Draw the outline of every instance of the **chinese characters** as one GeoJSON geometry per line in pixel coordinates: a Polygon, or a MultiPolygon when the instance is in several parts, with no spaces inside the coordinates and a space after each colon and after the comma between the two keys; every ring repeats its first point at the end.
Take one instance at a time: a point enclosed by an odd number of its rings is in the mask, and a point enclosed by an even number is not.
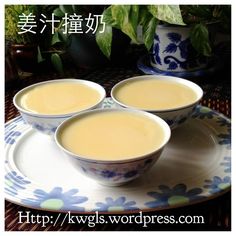
{"type": "Polygon", "coordinates": [[[94,15],[90,13],[87,17],[84,17],[75,13],[71,14],[65,13],[61,20],[55,18],[54,12],[49,19],[42,13],[39,20],[41,22],[40,27],[36,20],[36,16],[31,13],[28,14],[22,13],[19,17],[18,25],[17,26],[19,29],[18,34],[31,33],[35,35],[38,29],[41,34],[45,31],[46,27],[51,27],[51,33],[54,34],[58,26],[61,25],[63,34],[81,34],[85,33],[85,34],[89,33],[95,34],[99,26],[99,33],[103,33],[105,30],[105,22],[103,22],[103,15],[94,15]]]}

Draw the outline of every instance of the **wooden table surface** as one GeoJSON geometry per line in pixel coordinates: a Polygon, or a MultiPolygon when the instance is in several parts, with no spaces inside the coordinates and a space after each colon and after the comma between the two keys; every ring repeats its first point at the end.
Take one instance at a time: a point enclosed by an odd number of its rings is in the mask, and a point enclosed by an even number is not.
{"type": "MultiPolygon", "coordinates": [[[[173,215],[177,216],[184,215],[203,215],[205,219],[205,224],[198,225],[152,225],[147,228],[144,228],[138,225],[124,225],[120,224],[114,225],[97,225],[91,228],[87,225],[83,225],[68,224],[61,226],[59,221],[55,226],[51,225],[44,227],[38,223],[26,224],[28,223],[19,223],[18,214],[19,211],[29,211],[33,214],[55,216],[56,213],[35,210],[24,207],[5,201],[5,231],[73,231],[88,230],[99,231],[114,230],[118,231],[125,230],[127,231],[132,230],[188,230],[231,230],[231,193],[230,191],[214,199],[194,205],[148,213],[151,215],[173,215]]],[[[200,78],[193,80],[196,82],[204,89],[204,96],[201,102],[202,105],[207,106],[224,114],[228,117],[231,117],[231,97],[230,78],[228,78],[223,81],[219,79],[217,81],[218,75],[206,78],[200,78]]],[[[63,77],[74,77],[74,78],[90,80],[98,83],[104,86],[107,92],[108,96],[113,85],[122,80],[135,75],[139,75],[142,73],[134,68],[107,67],[102,69],[84,70],[77,70],[67,71],[63,77]]],[[[23,80],[17,80],[6,86],[5,101],[5,121],[8,121],[19,115],[12,102],[12,98],[16,92],[24,87],[37,82],[52,79],[57,79],[61,77],[54,73],[50,73],[46,75],[42,74],[35,75],[23,80]]]]}

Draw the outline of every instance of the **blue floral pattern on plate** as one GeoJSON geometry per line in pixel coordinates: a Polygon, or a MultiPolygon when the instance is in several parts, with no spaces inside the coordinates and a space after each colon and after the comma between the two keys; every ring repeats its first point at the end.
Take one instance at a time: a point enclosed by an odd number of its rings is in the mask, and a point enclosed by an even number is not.
{"type": "Polygon", "coordinates": [[[220,138],[220,139],[218,143],[221,145],[226,145],[228,149],[229,148],[230,150],[231,146],[231,129],[229,129],[228,128],[227,133],[222,133],[217,136],[220,138]]]}
{"type": "Polygon", "coordinates": [[[205,183],[204,188],[206,188],[210,190],[208,191],[212,194],[224,191],[226,189],[229,187],[230,187],[231,183],[231,178],[228,176],[222,177],[222,178],[218,176],[214,176],[212,180],[205,180],[205,183]]]}
{"type": "Polygon", "coordinates": [[[5,192],[6,192],[12,196],[13,196],[17,195],[19,190],[22,190],[26,188],[25,184],[26,185],[32,183],[28,180],[27,180],[23,177],[19,175],[14,171],[11,171],[5,175],[5,192]]]}
{"type": "Polygon", "coordinates": [[[88,198],[84,196],[80,196],[76,195],[78,193],[78,189],[71,189],[66,192],[63,192],[63,189],[60,187],[54,187],[50,192],[46,192],[42,189],[38,189],[34,190],[34,194],[35,198],[32,198],[22,199],[21,203],[37,208],[47,209],[54,210],[71,210],[84,211],[84,208],[77,205],[85,202],[89,199],[88,198]]]}
{"type": "Polygon", "coordinates": [[[231,127],[231,123],[223,117],[219,116],[216,122],[222,127],[232,128],[231,127]]]}
{"type": "MultiPolygon", "coordinates": [[[[18,168],[11,165],[14,161],[14,153],[18,143],[22,146],[21,137],[29,137],[25,134],[31,130],[24,122],[21,116],[6,124],[5,129],[5,136],[11,132],[21,132],[20,136],[13,136],[16,145],[12,145],[10,141],[5,144],[6,149],[5,164],[5,188],[6,198],[14,202],[35,208],[59,211],[66,211],[68,210],[80,212],[89,211],[116,211],[120,212],[138,210],[146,210],[156,208],[170,208],[182,205],[187,205],[196,201],[206,200],[210,197],[223,193],[230,189],[231,179],[231,155],[230,151],[231,135],[231,125],[230,120],[218,113],[202,106],[198,106],[196,112],[200,115],[190,118],[190,122],[195,122],[195,126],[199,122],[203,124],[206,123],[213,128],[216,133],[212,133],[216,141],[217,149],[221,150],[220,158],[216,167],[217,169],[214,173],[210,172],[196,184],[187,183],[180,181],[176,181],[171,184],[162,180],[155,179],[150,188],[142,188],[142,182],[145,178],[129,186],[111,188],[111,187],[95,187],[86,182],[81,188],[81,181],[76,182],[76,185],[64,186],[57,186],[48,187],[44,189],[44,185],[40,186],[21,174],[18,168]],[[136,193],[137,189],[134,188],[135,184],[141,184],[141,189],[136,193]],[[124,192],[120,196],[120,191],[124,192]],[[89,191],[93,189],[94,192],[89,191]]],[[[100,173],[107,178],[114,176],[114,171],[109,168],[100,173]]],[[[108,108],[115,103],[109,97],[104,107],[108,108]]],[[[127,171],[125,174],[127,178],[136,174],[135,171],[127,171]]],[[[145,186],[149,184],[145,181],[145,186]]]]}
{"type": "Polygon", "coordinates": [[[196,108],[196,109],[193,115],[192,116],[193,118],[206,119],[213,119],[213,118],[215,114],[216,113],[212,110],[206,107],[203,107],[199,105],[196,108]]]}
{"type": "Polygon", "coordinates": [[[10,131],[6,133],[5,136],[5,141],[7,144],[11,144],[11,145],[15,143],[16,139],[21,135],[21,132],[17,131],[10,131]]]}
{"type": "Polygon", "coordinates": [[[154,201],[149,201],[144,204],[150,208],[163,207],[187,203],[191,201],[195,201],[204,199],[206,197],[199,195],[203,192],[201,188],[193,188],[189,190],[187,190],[187,186],[184,184],[178,184],[171,188],[169,186],[163,185],[159,185],[159,191],[153,192],[148,192],[147,194],[151,197],[155,199],[154,201]]]}
{"type": "Polygon", "coordinates": [[[112,197],[107,197],[105,200],[105,202],[98,202],[96,203],[97,209],[96,207],[95,211],[101,211],[105,212],[110,211],[121,211],[132,210],[136,210],[140,209],[136,206],[136,202],[134,201],[128,201],[127,202],[126,197],[122,196],[116,199],[110,198],[112,197]]]}
{"type": "Polygon", "coordinates": [[[224,161],[220,163],[220,165],[225,167],[224,172],[227,173],[231,173],[231,157],[229,156],[225,157],[224,156],[224,161]]]}

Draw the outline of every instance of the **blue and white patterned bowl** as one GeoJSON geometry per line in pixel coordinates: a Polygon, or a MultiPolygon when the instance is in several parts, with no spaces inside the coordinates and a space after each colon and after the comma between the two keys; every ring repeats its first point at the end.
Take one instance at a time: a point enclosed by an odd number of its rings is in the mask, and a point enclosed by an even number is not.
{"type": "Polygon", "coordinates": [[[173,129],[184,123],[192,114],[203,95],[203,90],[196,84],[190,81],[181,78],[170,76],[147,75],[146,75],[142,75],[144,76],[138,76],[127,79],[120,82],[113,87],[111,92],[111,96],[115,103],[125,108],[128,108],[142,110],[148,112],[149,112],[160,117],[167,122],[171,129],[173,129]],[[187,104],[183,106],[170,109],[160,109],[146,110],[140,109],[136,107],[127,105],[118,100],[115,96],[116,92],[115,91],[125,84],[135,80],[145,80],[152,79],[154,78],[160,80],[172,81],[173,82],[182,84],[187,86],[193,90],[196,94],[197,95],[197,99],[192,103],[187,104]]]}
{"type": "MultiPolygon", "coordinates": [[[[137,178],[151,168],[159,158],[165,146],[168,142],[170,138],[171,134],[170,128],[165,121],[158,117],[149,113],[142,111],[128,109],[118,108],[112,109],[97,109],[90,111],[86,111],[72,117],[63,122],[57,129],[55,133],[55,141],[59,148],[69,156],[72,163],[81,173],[94,180],[104,185],[111,186],[119,186],[137,178]],[[95,160],[91,158],[87,157],[82,157],[71,152],[64,147],[61,143],[60,137],[64,127],[73,119],[77,119],[84,115],[92,115],[98,113],[116,112],[119,111],[127,113],[140,114],[145,116],[148,118],[153,120],[163,128],[164,133],[164,137],[161,146],[157,147],[155,151],[141,156],[120,160],[95,160]]],[[[93,132],[91,129],[89,132],[93,132]]],[[[102,139],[102,133],[101,136],[102,139]]]]}
{"type": "Polygon", "coordinates": [[[105,89],[100,85],[91,81],[69,78],[67,79],[51,80],[39,83],[34,84],[25,88],[21,90],[14,96],[13,101],[13,102],[15,106],[18,110],[26,123],[27,123],[35,129],[47,135],[53,136],[57,127],[66,119],[76,114],[82,110],[78,111],[72,113],[56,115],[50,115],[40,114],[34,113],[25,109],[25,108],[20,105],[20,101],[22,94],[26,92],[26,91],[43,84],[52,83],[59,83],[64,82],[77,83],[84,84],[91,87],[92,88],[97,90],[100,94],[100,99],[98,102],[83,110],[82,111],[98,108],[102,105],[104,98],[105,100],[106,94],[105,89]]]}

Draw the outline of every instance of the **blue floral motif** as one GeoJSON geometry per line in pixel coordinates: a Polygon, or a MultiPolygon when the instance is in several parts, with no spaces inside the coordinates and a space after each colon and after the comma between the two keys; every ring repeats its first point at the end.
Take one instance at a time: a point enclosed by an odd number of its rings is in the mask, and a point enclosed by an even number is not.
{"type": "MultiPolygon", "coordinates": [[[[189,52],[191,48],[190,47],[191,44],[189,38],[188,38],[185,40],[181,41],[181,35],[177,33],[168,33],[167,36],[171,42],[172,43],[168,44],[163,52],[171,53],[175,53],[179,47],[179,49],[181,58],[186,59],[187,59],[188,53],[189,52]]],[[[184,69],[187,69],[187,61],[181,61],[175,57],[173,56],[167,56],[164,58],[164,62],[169,65],[168,69],[170,70],[174,70],[179,66],[184,69]]]]}
{"type": "Polygon", "coordinates": [[[161,59],[159,55],[160,50],[159,45],[160,42],[159,37],[160,36],[156,35],[155,34],[154,39],[158,42],[154,44],[153,52],[152,57],[153,58],[155,59],[154,62],[155,64],[155,61],[160,65],[162,65],[161,59]]]}
{"type": "Polygon", "coordinates": [[[208,119],[212,119],[214,117],[215,113],[215,112],[208,108],[207,107],[197,106],[195,110],[195,112],[192,116],[193,118],[206,119],[206,118],[208,119]]]}
{"type": "Polygon", "coordinates": [[[229,132],[225,133],[222,133],[217,136],[221,139],[220,140],[218,143],[221,145],[227,145],[227,149],[228,147],[230,150],[231,146],[231,129],[226,130],[229,132]]]}
{"type": "Polygon", "coordinates": [[[167,33],[167,36],[170,41],[174,43],[179,43],[177,42],[181,41],[181,35],[180,34],[171,32],[172,33],[167,33]]]}
{"type": "Polygon", "coordinates": [[[220,165],[225,167],[224,172],[227,173],[231,173],[231,157],[227,156],[228,157],[224,157],[224,162],[221,162],[220,165]]]}
{"type": "Polygon", "coordinates": [[[231,128],[231,124],[228,120],[223,117],[218,117],[217,121],[216,122],[222,127],[224,127],[231,128]]]}
{"type": "Polygon", "coordinates": [[[164,51],[164,52],[171,53],[175,53],[176,52],[178,47],[177,46],[175,43],[171,43],[168,45],[167,46],[164,51]]]}
{"type": "Polygon", "coordinates": [[[126,197],[122,196],[116,199],[110,198],[112,197],[107,197],[105,200],[105,202],[97,202],[96,204],[97,208],[93,211],[105,211],[103,212],[116,211],[133,210],[138,210],[139,208],[135,206],[136,204],[136,202],[134,201],[128,201],[127,202],[126,197]]]}
{"type": "Polygon", "coordinates": [[[187,64],[186,61],[181,61],[176,58],[173,56],[169,56],[171,55],[167,56],[164,58],[164,62],[165,64],[169,64],[169,65],[168,69],[172,70],[177,68],[178,66],[178,64],[181,68],[185,69],[187,68],[187,64]]]}
{"type": "Polygon", "coordinates": [[[4,139],[6,143],[11,145],[15,143],[16,140],[22,133],[18,131],[13,131],[14,130],[10,131],[8,134],[8,131],[5,135],[5,139],[4,139]]]}
{"type": "Polygon", "coordinates": [[[181,116],[177,122],[179,125],[183,123],[187,120],[187,117],[185,116],[182,117],[181,116]]]}
{"type": "Polygon", "coordinates": [[[138,175],[139,172],[136,170],[131,170],[133,171],[129,171],[124,174],[124,177],[127,178],[131,178],[137,175],[138,175]]]}
{"type": "Polygon", "coordinates": [[[152,164],[153,160],[154,159],[148,159],[143,162],[136,164],[128,168],[123,171],[119,171],[115,168],[116,169],[112,168],[101,169],[94,167],[90,168],[82,167],[83,172],[89,174],[87,175],[93,174],[91,175],[96,175],[97,177],[106,181],[107,179],[110,183],[114,182],[112,183],[118,182],[122,180],[128,181],[132,179],[137,176],[144,171],[152,164]]]}
{"type": "Polygon", "coordinates": [[[230,187],[231,183],[231,178],[228,176],[226,176],[222,178],[218,176],[214,176],[212,180],[205,180],[206,185],[204,185],[204,189],[205,188],[209,189],[209,192],[213,194],[216,193],[223,191],[229,187],[230,187]]]}
{"type": "Polygon", "coordinates": [[[189,48],[191,44],[190,41],[189,37],[188,39],[184,40],[179,43],[180,54],[182,58],[187,58],[188,56],[189,50],[190,52],[190,48],[189,48]]]}
{"type": "Polygon", "coordinates": [[[84,211],[84,208],[76,205],[83,203],[88,200],[88,198],[84,196],[77,196],[76,194],[78,193],[78,189],[71,189],[67,192],[63,192],[63,189],[60,187],[54,187],[51,191],[47,193],[41,189],[36,189],[34,192],[34,196],[37,198],[30,198],[24,199],[23,198],[22,203],[36,208],[40,208],[54,210],[71,210],[84,211]]]}
{"type": "Polygon", "coordinates": [[[107,170],[104,170],[101,172],[101,176],[105,178],[111,178],[117,175],[116,172],[107,170]]]}
{"type": "Polygon", "coordinates": [[[175,62],[173,61],[169,63],[169,65],[168,69],[171,70],[175,70],[178,66],[179,65],[175,62]]]}
{"type": "Polygon", "coordinates": [[[201,64],[199,55],[197,58],[195,51],[195,50],[191,44],[190,38],[189,38],[182,40],[182,35],[178,33],[171,32],[166,34],[167,38],[171,41],[170,42],[165,48],[162,53],[174,54],[172,55],[167,55],[164,59],[164,63],[169,65],[167,69],[170,70],[174,70],[178,68],[179,67],[183,69],[192,68],[199,66],[199,64],[201,64]],[[180,57],[180,58],[175,56],[175,54],[179,49],[180,57]],[[184,59],[185,60],[181,60],[181,58],[184,59]]]}
{"type": "Polygon", "coordinates": [[[191,201],[195,201],[200,200],[205,198],[206,197],[199,195],[203,192],[201,188],[193,188],[189,190],[187,190],[187,186],[184,184],[178,184],[171,188],[165,185],[159,185],[159,190],[161,191],[155,192],[148,192],[147,194],[155,199],[154,201],[147,202],[144,204],[150,208],[160,207],[164,207],[174,205],[184,204],[189,202],[191,201]]]}
{"type": "Polygon", "coordinates": [[[170,119],[165,119],[165,120],[170,127],[172,127],[174,124],[175,123],[174,120],[170,119]]]}
{"type": "Polygon", "coordinates": [[[13,196],[17,195],[19,190],[21,190],[25,189],[25,185],[30,184],[31,182],[25,179],[21,176],[17,175],[18,174],[14,171],[10,172],[5,175],[5,190],[9,195],[13,196]]]}
{"type": "Polygon", "coordinates": [[[32,127],[42,132],[51,133],[55,133],[57,127],[54,126],[50,127],[46,127],[45,125],[37,123],[32,123],[32,127]]]}
{"type": "Polygon", "coordinates": [[[156,34],[154,35],[154,39],[158,42],[160,42],[159,36],[156,34]]]}
{"type": "Polygon", "coordinates": [[[189,115],[189,114],[187,115],[174,117],[171,119],[165,119],[165,120],[170,127],[172,128],[177,125],[179,125],[185,122],[187,119],[189,115]]]}

